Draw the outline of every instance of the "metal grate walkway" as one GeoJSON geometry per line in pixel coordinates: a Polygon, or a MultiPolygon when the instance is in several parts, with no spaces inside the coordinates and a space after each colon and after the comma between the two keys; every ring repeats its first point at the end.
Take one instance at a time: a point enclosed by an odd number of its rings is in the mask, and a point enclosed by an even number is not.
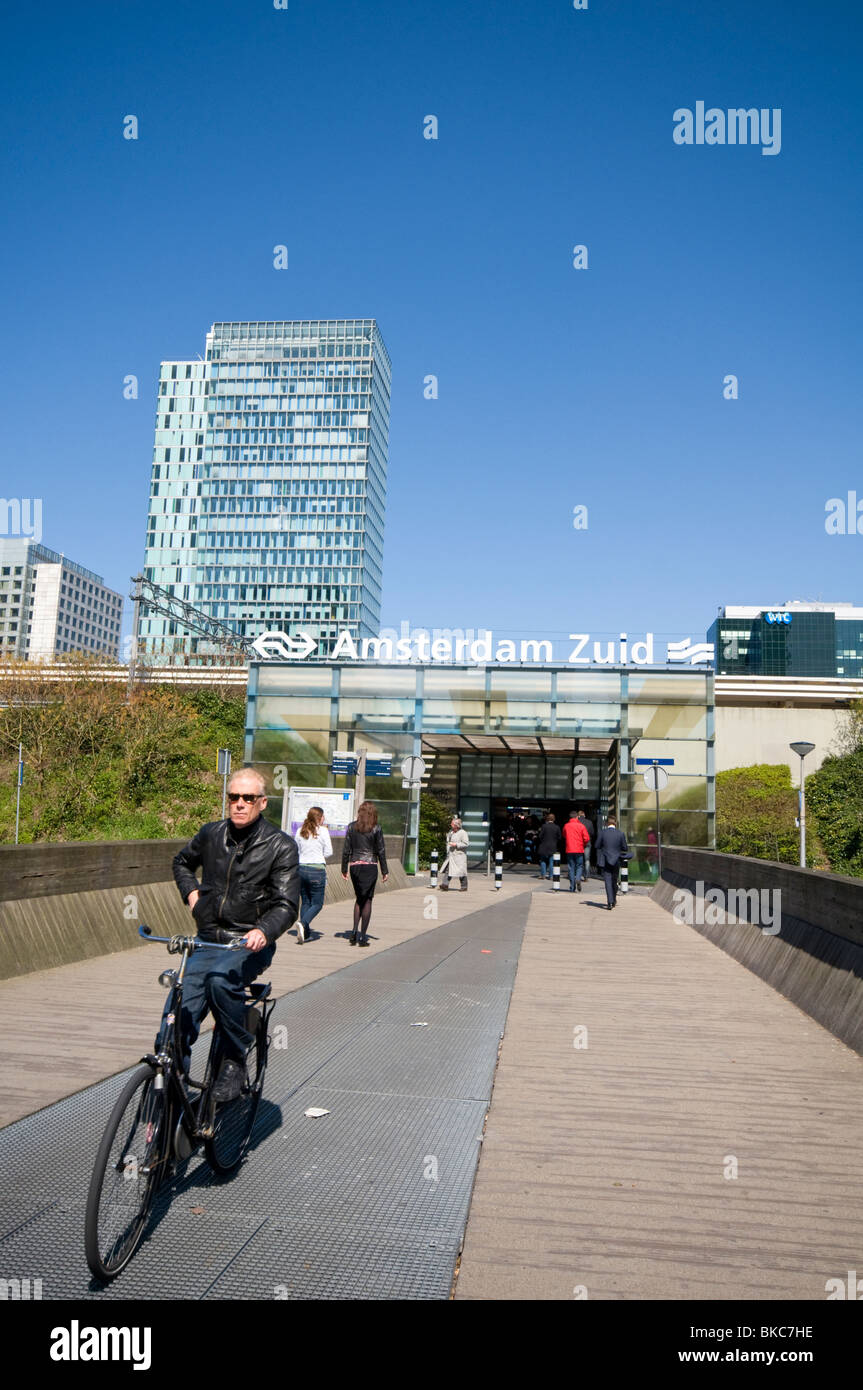
{"type": "MultiPolygon", "coordinates": [[[[106,1290],[92,1281],[83,1254],[84,1207],[91,1168],[100,1136],[126,1072],[0,1130],[0,1278],[42,1278],[44,1299],[286,1299],[447,1299],[464,1231],[482,1133],[530,900],[529,892],[470,914],[282,997],[272,1016],[269,1067],[249,1157],[233,1179],[218,1181],[198,1155],[157,1202],[144,1241],[127,1269],[106,1290]],[[322,1119],[303,1116],[310,1105],[330,1110],[322,1119]]],[[[204,1037],[196,1049],[197,1066],[210,1040],[204,1037]]],[[[156,972],[165,965],[153,951],[156,972]]]]}

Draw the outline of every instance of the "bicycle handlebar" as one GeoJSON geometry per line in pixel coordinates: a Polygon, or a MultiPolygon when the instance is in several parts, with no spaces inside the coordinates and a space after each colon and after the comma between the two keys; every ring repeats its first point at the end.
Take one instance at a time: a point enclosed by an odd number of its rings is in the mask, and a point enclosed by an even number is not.
{"type": "MultiPolygon", "coordinates": [[[[153,935],[151,930],[143,924],[138,927],[138,934],[142,939],[152,942],[167,944],[170,949],[169,953],[179,954],[188,944],[191,950],[207,947],[230,950],[245,949],[245,938],[240,938],[230,943],[213,942],[204,940],[198,937],[192,937],[176,936],[168,938],[153,935]]],[[[249,931],[255,929],[250,927],[249,931]]]]}

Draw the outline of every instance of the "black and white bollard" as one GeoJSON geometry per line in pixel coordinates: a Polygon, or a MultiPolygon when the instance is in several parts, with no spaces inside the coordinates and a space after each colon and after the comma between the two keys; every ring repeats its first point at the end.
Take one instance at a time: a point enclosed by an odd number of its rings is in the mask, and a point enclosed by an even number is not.
{"type": "Polygon", "coordinates": [[[438,884],[438,862],[439,854],[436,849],[431,851],[430,860],[430,887],[437,890],[438,884]]]}
{"type": "Polygon", "coordinates": [[[502,883],[503,859],[503,854],[502,850],[495,851],[495,890],[500,890],[502,883]]]}
{"type": "Polygon", "coordinates": [[[620,868],[618,889],[619,893],[624,894],[628,893],[629,889],[628,878],[628,862],[622,859],[620,868]]]}
{"type": "Polygon", "coordinates": [[[560,852],[555,852],[553,856],[552,883],[552,887],[553,891],[560,891],[560,852]]]}

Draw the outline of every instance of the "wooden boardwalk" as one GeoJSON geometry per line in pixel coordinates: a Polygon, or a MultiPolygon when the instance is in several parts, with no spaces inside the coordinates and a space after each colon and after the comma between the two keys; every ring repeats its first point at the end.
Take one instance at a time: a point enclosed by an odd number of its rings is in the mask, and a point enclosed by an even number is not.
{"type": "MultiPolygon", "coordinates": [[[[156,980],[160,971],[176,963],[163,946],[145,946],[0,982],[0,1066],[4,1079],[0,1092],[0,1127],[128,1067],[151,1048],[166,993],[156,980]]],[[[350,947],[346,939],[352,924],[352,903],[341,902],[325,907],[312,924],[321,937],[298,948],[293,930],[281,938],[273,964],[264,977],[272,981],[276,997],[470,912],[524,890],[530,885],[516,878],[496,893],[486,877],[472,874],[469,892],[434,893],[437,919],[427,918],[429,884],[375,896],[368,951],[350,947]]],[[[192,920],[177,896],[176,932],[193,930],[192,920]]]]}
{"type": "MultiPolygon", "coordinates": [[[[858,1176],[863,1130],[859,1101],[863,1060],[733,959],[640,894],[631,894],[610,914],[600,910],[599,885],[576,897],[513,874],[500,894],[474,876],[469,894],[429,895],[427,884],[381,897],[374,902],[372,951],[380,951],[511,895],[534,890],[487,1123],[455,1295],[466,1299],[825,1299],[828,1279],[844,1279],[863,1262],[863,1207],[858,1176]],[[439,917],[424,916],[431,900],[439,917]]],[[[0,983],[0,1057],[5,1081],[0,1118],[4,1124],[131,1065],[150,1045],[164,994],[155,977],[169,961],[162,947],[145,947],[0,983]]],[[[351,907],[336,902],[317,917],[321,939],[299,948],[286,935],[268,975],[280,995],[362,959],[346,942],[351,907]]]]}
{"type": "Polygon", "coordinates": [[[581,896],[535,891],[508,1017],[455,1294],[467,1299],[826,1299],[825,1281],[863,1268],[863,1197],[860,1184],[862,1059],[728,955],[640,894],[629,894],[611,914],[599,909],[601,889],[594,884],[581,896]]]}

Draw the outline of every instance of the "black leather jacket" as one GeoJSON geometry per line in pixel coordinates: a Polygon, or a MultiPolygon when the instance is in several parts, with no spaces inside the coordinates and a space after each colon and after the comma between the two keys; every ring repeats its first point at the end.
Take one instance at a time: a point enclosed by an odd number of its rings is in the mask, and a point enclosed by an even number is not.
{"type": "Polygon", "coordinates": [[[357,859],[365,859],[373,862],[379,859],[382,874],[387,876],[388,870],[384,838],[379,823],[369,832],[358,831],[356,822],[352,822],[348,827],[345,837],[342,856],[342,874],[347,873],[350,862],[357,859]]]}
{"type": "Polygon", "coordinates": [[[204,939],[225,942],[256,927],[262,931],[271,945],[296,920],[300,895],[298,854],[295,842],[263,817],[258,817],[246,835],[235,835],[231,820],[206,823],[173,860],[173,875],[185,903],[193,890],[201,892],[193,911],[198,933],[204,939]],[[203,870],[200,885],[194,873],[200,866],[203,870]]]}

